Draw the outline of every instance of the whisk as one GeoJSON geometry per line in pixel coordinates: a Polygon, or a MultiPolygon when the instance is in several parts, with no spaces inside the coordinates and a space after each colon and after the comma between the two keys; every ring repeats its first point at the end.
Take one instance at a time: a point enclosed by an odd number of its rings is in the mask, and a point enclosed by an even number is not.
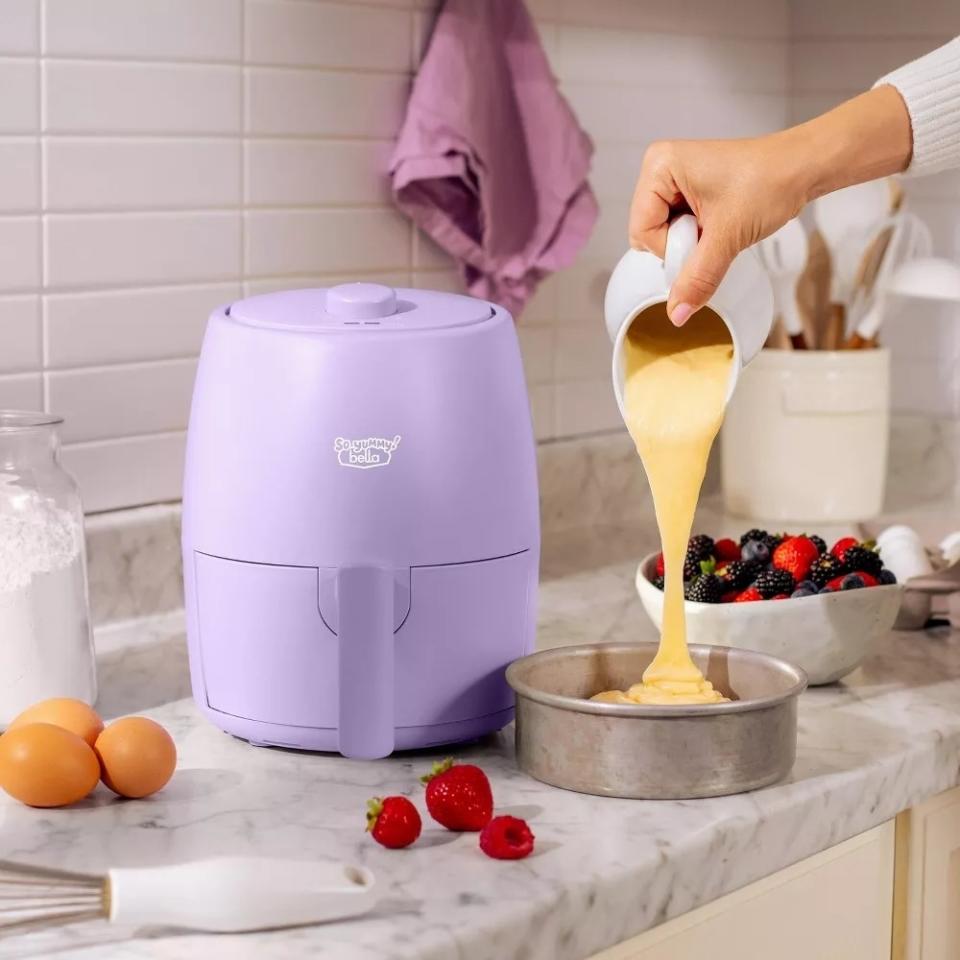
{"type": "Polygon", "coordinates": [[[285,860],[250,857],[223,857],[166,866],[110,869],[104,876],[33,866],[0,860],[0,936],[22,931],[102,918],[121,924],[171,926],[209,932],[235,932],[305,925],[359,915],[371,910],[375,903],[374,876],[366,869],[338,862],[285,860]]]}

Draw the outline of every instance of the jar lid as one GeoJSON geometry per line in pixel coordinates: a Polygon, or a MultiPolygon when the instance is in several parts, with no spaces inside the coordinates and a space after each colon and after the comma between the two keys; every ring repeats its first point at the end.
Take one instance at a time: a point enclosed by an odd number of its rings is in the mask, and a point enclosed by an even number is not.
{"type": "Polygon", "coordinates": [[[406,331],[459,327],[483,322],[494,316],[495,310],[488,302],[462,295],[445,292],[405,288],[396,288],[374,283],[348,283],[332,287],[283,291],[251,297],[231,304],[226,313],[234,320],[253,326],[323,332],[352,330],[372,332],[377,330],[406,331]]]}

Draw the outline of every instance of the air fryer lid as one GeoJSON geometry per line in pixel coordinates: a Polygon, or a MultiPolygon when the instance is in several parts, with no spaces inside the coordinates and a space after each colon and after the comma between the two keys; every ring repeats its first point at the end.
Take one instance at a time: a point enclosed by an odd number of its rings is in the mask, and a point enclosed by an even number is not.
{"type": "Polygon", "coordinates": [[[466,326],[486,321],[495,314],[489,303],[471,297],[443,292],[391,287],[379,284],[358,282],[326,288],[303,289],[265,294],[238,301],[228,308],[228,314],[233,320],[253,326],[323,332],[353,330],[424,330],[466,326]]]}

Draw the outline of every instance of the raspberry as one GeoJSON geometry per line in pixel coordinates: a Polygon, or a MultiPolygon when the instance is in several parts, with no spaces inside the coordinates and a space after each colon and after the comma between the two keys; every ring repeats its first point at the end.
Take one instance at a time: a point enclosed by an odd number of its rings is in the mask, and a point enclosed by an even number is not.
{"type": "Polygon", "coordinates": [[[523,820],[512,816],[499,816],[493,818],[482,830],[479,837],[480,849],[488,856],[495,859],[509,860],[526,858],[533,850],[535,838],[527,823],[523,820]]]}

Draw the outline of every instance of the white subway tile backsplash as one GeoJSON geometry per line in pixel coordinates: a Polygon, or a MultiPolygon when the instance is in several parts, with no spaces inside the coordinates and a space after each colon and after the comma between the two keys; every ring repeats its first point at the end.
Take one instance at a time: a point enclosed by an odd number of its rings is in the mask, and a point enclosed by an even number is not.
{"type": "Polygon", "coordinates": [[[240,283],[235,282],[192,286],[47,295],[44,301],[44,323],[48,369],[186,357],[198,354],[208,316],[214,308],[241,297],[240,283]]]}
{"type": "Polygon", "coordinates": [[[327,209],[323,210],[252,211],[245,213],[245,269],[247,273],[267,275],[345,272],[352,269],[383,270],[400,268],[410,262],[410,224],[392,209],[357,209],[343,210],[327,209]]]}
{"type": "Polygon", "coordinates": [[[605,140],[596,143],[589,179],[595,193],[601,201],[628,202],[631,198],[641,168],[644,151],[635,144],[614,142],[605,140]]]}
{"type": "Polygon", "coordinates": [[[0,138],[0,212],[18,212],[39,209],[39,140],[31,138],[0,138]]]}
{"type": "Polygon", "coordinates": [[[891,393],[892,408],[898,413],[936,417],[950,417],[958,415],[954,412],[954,391],[955,368],[948,371],[941,371],[937,364],[926,361],[912,361],[899,358],[892,368],[891,393]]]}
{"type": "MultiPolygon", "coordinates": [[[[246,203],[255,206],[305,206],[390,204],[391,198],[387,166],[392,145],[389,141],[271,140],[251,140],[246,143],[246,203]]],[[[290,0],[300,3],[304,0],[290,0]]]]}
{"type": "Polygon", "coordinates": [[[411,285],[416,288],[434,290],[460,294],[467,294],[462,277],[456,269],[451,268],[444,270],[414,270],[412,274],[411,285]]]}
{"type": "Polygon", "coordinates": [[[920,3],[905,3],[901,0],[871,0],[868,4],[848,2],[839,3],[834,0],[790,0],[790,33],[794,39],[830,37],[923,37],[932,38],[953,36],[960,32],[960,18],[955,0],[924,0],[920,3]]]}
{"type": "Polygon", "coordinates": [[[0,57],[0,134],[36,132],[39,122],[39,69],[36,61],[29,59],[9,59],[0,57]]]}
{"type": "Polygon", "coordinates": [[[246,69],[246,131],[254,135],[321,136],[375,138],[392,138],[400,127],[410,84],[409,78],[401,74],[366,74],[252,67],[246,69]]]}
{"type": "Polygon", "coordinates": [[[552,439],[556,434],[555,398],[556,388],[554,384],[534,384],[528,389],[535,439],[540,440],[552,439]]]}
{"type": "Polygon", "coordinates": [[[520,325],[517,330],[526,378],[528,385],[552,383],[555,373],[555,334],[552,328],[544,326],[532,326],[520,325]]]}
{"type": "Polygon", "coordinates": [[[61,461],[78,482],[85,511],[95,512],[145,504],[177,500],[181,496],[185,446],[185,433],[173,433],[69,445],[63,447],[61,461]]]}
{"type": "Polygon", "coordinates": [[[38,288],[40,281],[40,226],[38,217],[0,217],[0,291],[16,291],[38,288]]]}
{"type": "Polygon", "coordinates": [[[415,269],[424,270],[456,270],[456,263],[452,256],[435,243],[429,236],[419,230],[415,230],[413,240],[413,265],[415,269]]]}
{"type": "MultiPolygon", "coordinates": [[[[241,146],[235,139],[174,139],[168,138],[136,139],[70,138],[59,137],[45,139],[45,209],[52,211],[235,207],[241,203],[241,146]]],[[[2,147],[0,143],[0,167],[2,163],[2,147]]]]}
{"type": "MultiPolygon", "coordinates": [[[[386,164],[410,94],[410,72],[425,47],[438,3],[429,0],[0,0],[0,406],[57,407],[67,416],[65,462],[80,478],[88,509],[100,510],[179,497],[186,416],[196,354],[208,314],[216,304],[272,290],[364,280],[461,292],[457,264],[392,208],[386,164]]],[[[528,0],[555,74],[597,149],[590,178],[603,210],[594,237],[573,266],[544,281],[517,321],[537,439],[624,429],[612,394],[602,302],[609,271],[625,248],[629,202],[646,145],[657,138],[750,136],[825,109],[960,29],[954,0],[922,0],[917,10],[897,0],[878,0],[864,17],[863,5],[811,0],[683,0],[674,6],[631,0],[528,0]]],[[[960,416],[960,392],[953,373],[960,361],[960,319],[911,311],[888,319],[883,339],[893,348],[895,405],[936,417],[960,416]]],[[[960,256],[960,176],[904,183],[910,206],[932,224],[938,255],[960,256]]]]}
{"type": "Polygon", "coordinates": [[[724,0],[723,4],[712,0],[688,0],[681,5],[628,0],[557,0],[562,22],[661,32],[760,37],[786,37],[788,33],[790,0],[724,0]]]}
{"type": "Polygon", "coordinates": [[[178,63],[126,63],[47,60],[43,62],[44,78],[44,130],[49,133],[103,133],[224,134],[237,132],[240,127],[241,105],[241,69],[237,67],[178,63]]]}
{"type": "Polygon", "coordinates": [[[39,49],[40,0],[4,0],[0,5],[0,54],[18,54],[23,55],[36,54],[39,49]]]}
{"type": "Polygon", "coordinates": [[[596,380],[610,375],[612,355],[612,347],[604,324],[599,321],[582,327],[572,326],[562,326],[557,330],[556,351],[556,377],[558,381],[577,380],[596,380]]]}
{"type": "Polygon", "coordinates": [[[791,96],[789,104],[789,124],[802,123],[831,109],[853,95],[856,91],[845,93],[798,94],[791,96]]]}
{"type": "Polygon", "coordinates": [[[243,285],[243,295],[247,297],[286,290],[325,287],[325,288],[344,283],[363,281],[378,283],[397,288],[404,288],[410,286],[410,276],[405,272],[357,270],[347,274],[327,274],[265,277],[246,281],[243,285]]]}
{"type": "Polygon", "coordinates": [[[559,15],[560,0],[526,0],[525,4],[531,16],[537,21],[556,21],[559,15]]]}
{"type": "Polygon", "coordinates": [[[541,325],[554,323],[557,317],[558,309],[558,290],[557,275],[553,274],[546,277],[540,282],[532,296],[527,302],[516,319],[524,325],[541,325]]]}
{"type": "Polygon", "coordinates": [[[583,248],[581,256],[586,260],[594,260],[612,264],[616,263],[628,247],[629,198],[622,198],[621,203],[609,202],[602,206],[591,236],[583,248]]]}
{"type": "Polygon", "coordinates": [[[194,212],[178,214],[48,215],[45,219],[45,278],[48,287],[149,284],[200,281],[238,277],[240,273],[240,214],[236,212],[194,212]]]}
{"type": "Polygon", "coordinates": [[[121,50],[125,59],[182,59],[211,61],[238,60],[241,55],[241,11],[243,0],[91,0],[45,0],[44,53],[48,56],[115,56],[121,50]]]}
{"type": "Polygon", "coordinates": [[[788,112],[786,98],[780,94],[740,93],[735,96],[711,90],[671,90],[668,96],[638,95],[630,101],[629,109],[624,108],[624,88],[612,85],[572,82],[563,84],[563,90],[587,132],[596,140],[637,143],[638,159],[643,156],[641,147],[656,139],[671,138],[716,138],[753,136],[779,129],[785,125],[788,112]]]}
{"type": "Polygon", "coordinates": [[[913,196],[909,201],[911,210],[919,216],[930,229],[933,242],[933,250],[936,255],[945,256],[956,261],[960,258],[960,201],[956,200],[918,198],[913,196]]]}
{"type": "Polygon", "coordinates": [[[418,65],[422,60],[429,46],[436,20],[437,8],[414,11],[412,61],[414,66],[418,65]]]}
{"type": "Polygon", "coordinates": [[[609,376],[602,379],[562,382],[556,383],[556,419],[555,428],[557,437],[568,437],[623,428],[623,423],[616,404],[609,376]]]}
{"type": "Polygon", "coordinates": [[[0,408],[35,411],[43,411],[43,397],[42,378],[39,373],[0,376],[0,408]]]}
{"type": "Polygon", "coordinates": [[[411,68],[412,46],[411,13],[347,2],[303,2],[299,0],[249,0],[247,7],[246,34],[246,59],[248,63],[335,68],[366,69],[403,72],[411,68]]]}
{"type": "Polygon", "coordinates": [[[960,338],[960,307],[946,302],[892,296],[886,298],[881,335],[883,344],[892,351],[894,363],[909,362],[925,363],[933,372],[942,357],[953,363],[955,358],[956,344],[960,338]]]}
{"type": "Polygon", "coordinates": [[[15,297],[0,297],[0,374],[25,370],[35,371],[40,367],[42,359],[41,354],[40,319],[39,298],[35,294],[15,297]]]}
{"type": "Polygon", "coordinates": [[[672,34],[565,26],[559,32],[559,56],[553,67],[563,80],[613,84],[645,90],[707,89],[714,91],[745,91],[786,94],[787,80],[786,40],[746,40],[708,35],[672,34]]]}
{"type": "Polygon", "coordinates": [[[180,430],[186,428],[196,364],[196,359],[188,359],[65,371],[52,371],[45,374],[48,408],[66,418],[60,434],[65,443],[180,430]]]}
{"type": "Polygon", "coordinates": [[[882,76],[899,66],[921,56],[937,45],[926,39],[906,37],[899,39],[836,39],[796,40],[791,46],[791,91],[797,94],[842,92],[851,96],[868,89],[882,76]]]}
{"type": "MultiPolygon", "coordinates": [[[[558,274],[556,278],[558,290],[558,320],[562,323],[586,325],[604,325],[603,305],[605,292],[615,260],[592,260],[582,255],[572,267],[558,274]]],[[[623,244],[623,253],[626,248],[626,236],[624,231],[623,244]]]]}

